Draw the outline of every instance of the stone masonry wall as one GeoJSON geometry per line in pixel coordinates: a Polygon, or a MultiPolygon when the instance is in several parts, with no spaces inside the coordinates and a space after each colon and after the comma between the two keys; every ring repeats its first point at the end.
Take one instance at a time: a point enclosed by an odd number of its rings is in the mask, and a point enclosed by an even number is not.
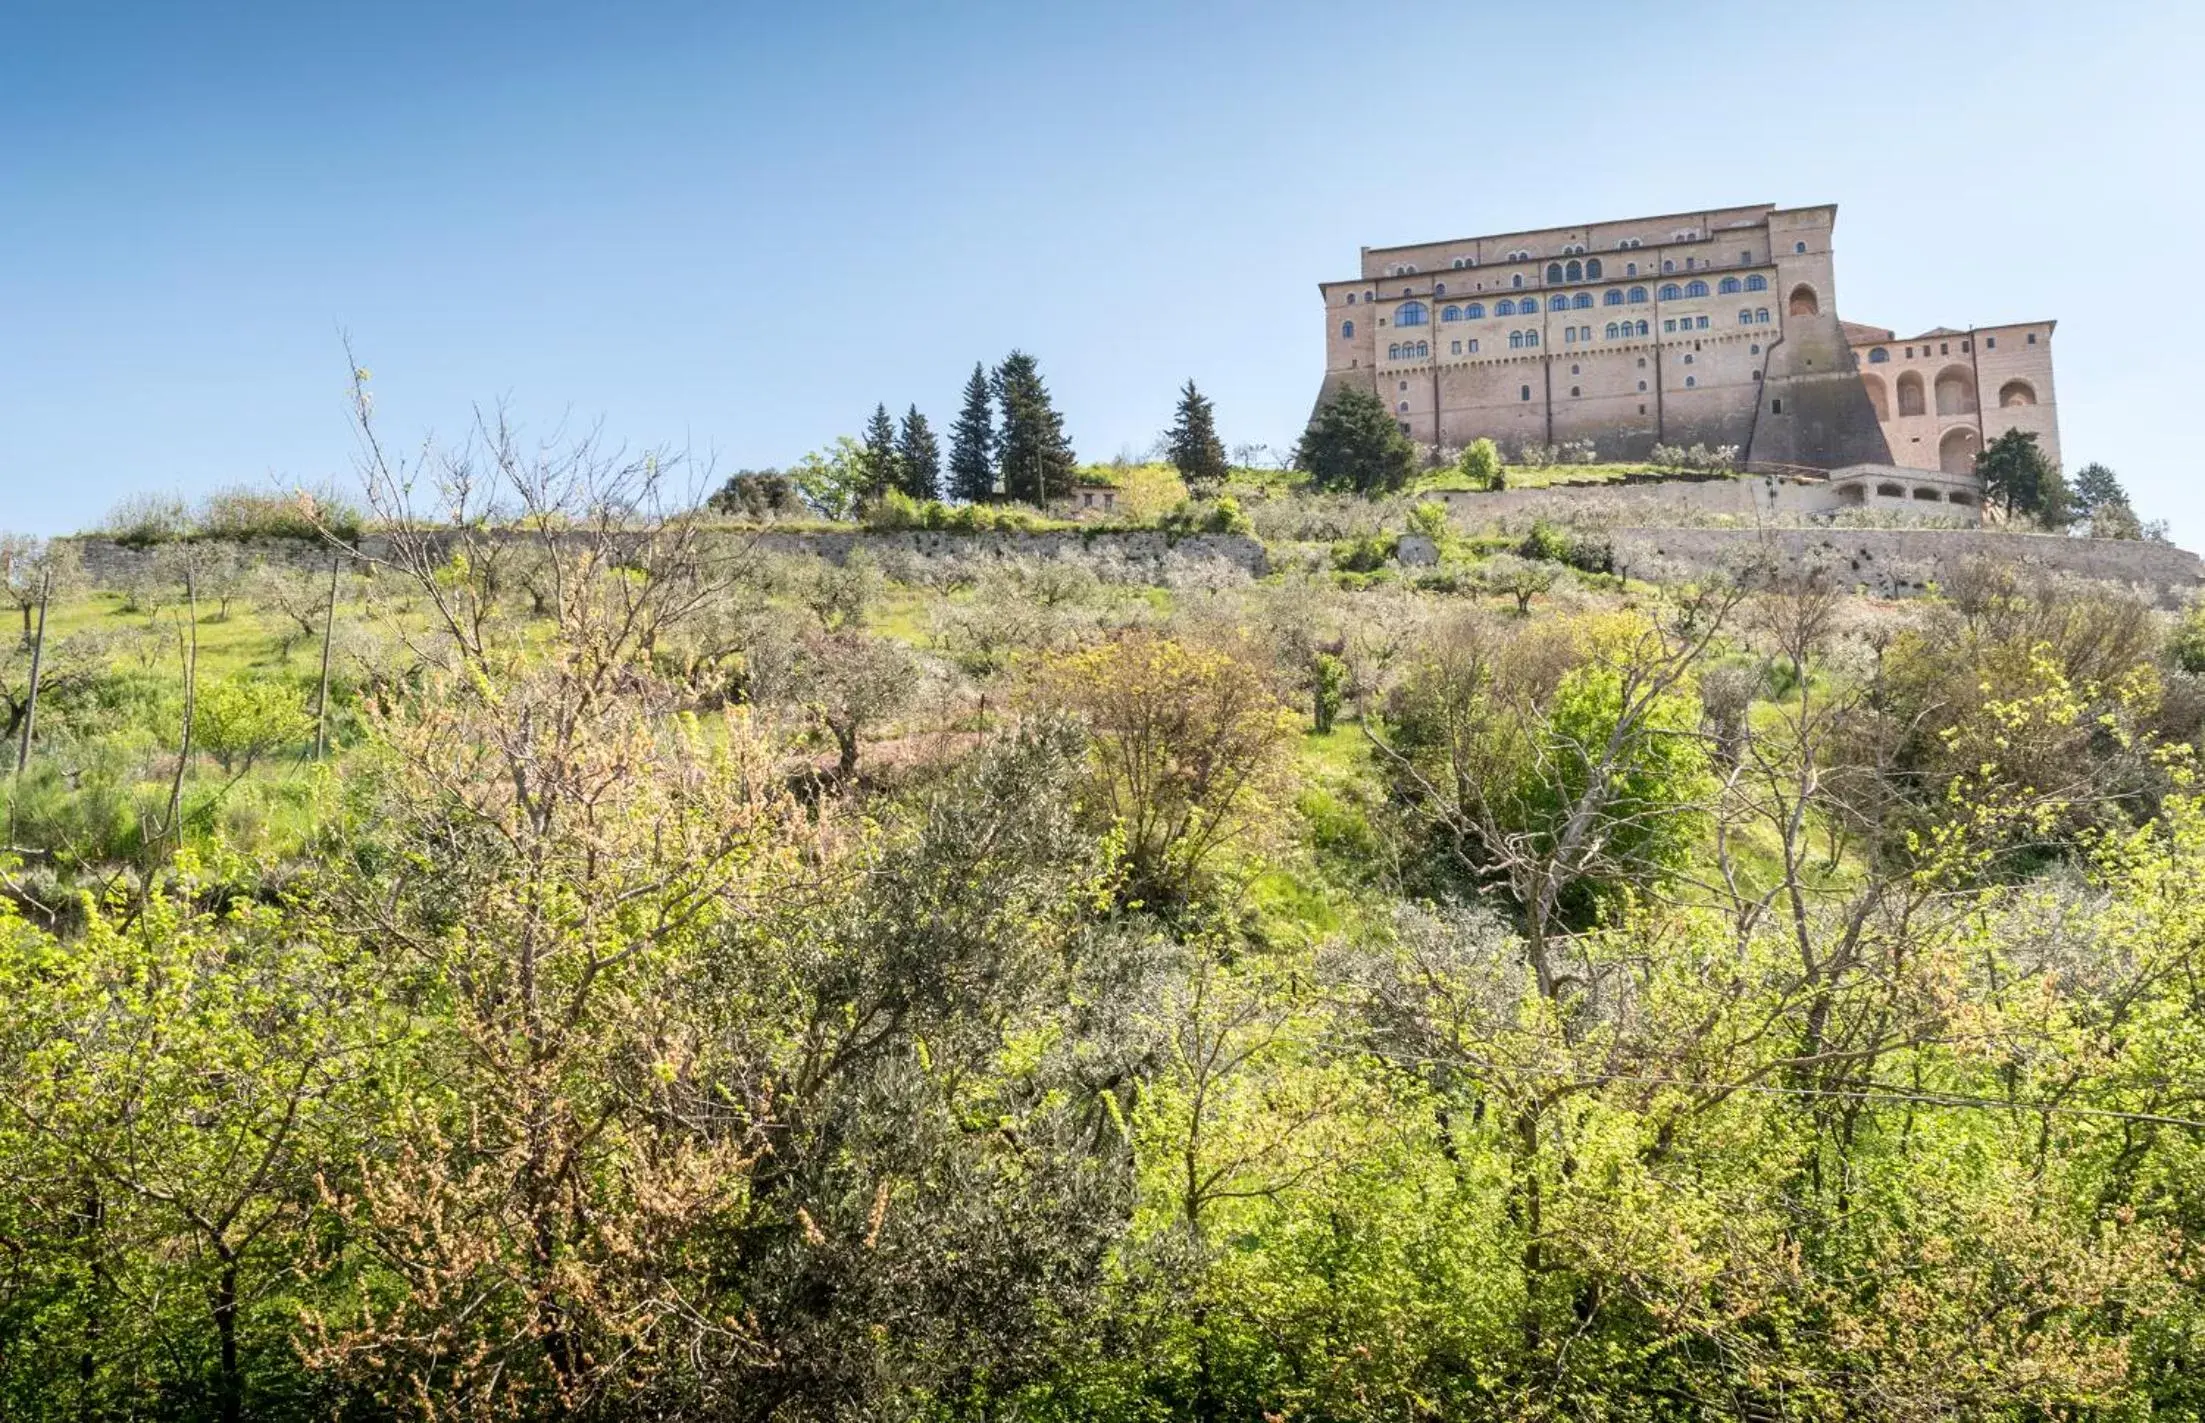
{"type": "MultiPolygon", "coordinates": [[[[1176,583],[1192,578],[1261,576],[1269,568],[1264,547],[1258,539],[1234,535],[1172,535],[1155,531],[1108,532],[1083,530],[962,534],[945,532],[815,531],[768,529],[761,531],[728,531],[710,536],[724,556],[799,555],[822,557],[839,564],[860,548],[884,563],[913,559],[928,563],[962,562],[975,565],[1022,559],[1075,561],[1109,582],[1176,583]]],[[[117,586],[143,574],[161,554],[158,550],[88,536],[74,540],[88,577],[97,586],[117,586]]],[[[308,539],[263,539],[240,544],[248,559],[303,571],[327,570],[332,550],[308,539]]],[[[370,533],[357,542],[362,560],[384,559],[389,553],[388,536],[370,533]]],[[[492,536],[526,541],[534,535],[503,534],[492,536]]]]}
{"type": "Polygon", "coordinates": [[[2162,608],[2180,608],[2205,587],[2205,563],[2194,553],[2164,543],[1957,530],[1639,528],[1615,528],[1610,535],[1618,570],[1632,576],[1654,576],[1666,569],[1705,572],[1737,570],[1757,558],[1774,557],[1785,567],[1827,567],[1838,573],[1840,580],[1885,598],[1920,595],[1932,581],[1948,581],[1969,562],[1987,560],[2006,566],[2126,586],[2162,608]]]}

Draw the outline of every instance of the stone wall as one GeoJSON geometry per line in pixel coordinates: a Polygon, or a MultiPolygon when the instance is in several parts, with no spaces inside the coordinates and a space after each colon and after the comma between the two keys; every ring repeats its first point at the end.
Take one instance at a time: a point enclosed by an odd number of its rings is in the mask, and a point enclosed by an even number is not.
{"type": "Polygon", "coordinates": [[[1730,529],[1637,527],[1610,530],[1616,564],[1627,576],[1656,576],[1667,571],[1735,571],[1758,559],[1774,557],[1784,567],[1826,567],[1845,582],[1882,597],[1919,596],[1929,583],[1948,581],[1970,562],[1988,560],[2004,566],[2125,586],[2163,608],[2180,608],[2205,586],[2205,563],[2194,553],[2164,543],[1959,530],[1730,529]]]}
{"type": "MultiPolygon", "coordinates": [[[[752,555],[807,555],[842,563],[858,548],[885,565],[915,560],[922,564],[961,563],[977,567],[1016,560],[1060,560],[1080,563],[1106,582],[1172,584],[1197,579],[1261,576],[1269,567],[1262,542],[1241,535],[1172,535],[1155,531],[1112,532],[1083,530],[962,534],[946,532],[814,531],[769,529],[716,532],[710,536],[717,553],[736,558],[752,555]]],[[[97,586],[117,586],[144,575],[162,555],[160,549],[126,545],[107,539],[87,537],[74,540],[89,578],[97,586]]],[[[244,540],[239,546],[248,560],[301,570],[327,570],[332,550],[307,539],[244,540]]],[[[372,532],[357,542],[362,561],[388,557],[389,538],[372,532]]],[[[526,541],[534,535],[506,533],[491,537],[526,541]]]]}

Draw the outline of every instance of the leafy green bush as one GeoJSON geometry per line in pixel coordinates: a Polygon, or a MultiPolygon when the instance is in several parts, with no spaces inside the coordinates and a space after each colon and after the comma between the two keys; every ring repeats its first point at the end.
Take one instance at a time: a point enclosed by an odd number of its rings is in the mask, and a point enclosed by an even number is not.
{"type": "Polygon", "coordinates": [[[1236,498],[1225,496],[1212,501],[1186,500],[1172,508],[1157,521],[1158,528],[1167,532],[1181,534],[1231,534],[1246,535],[1253,532],[1253,525],[1236,498]]]}
{"type": "Polygon", "coordinates": [[[1336,541],[1331,547],[1331,565],[1337,572],[1368,573],[1385,567],[1393,558],[1397,550],[1400,536],[1394,533],[1376,532],[1336,541]]]}
{"type": "Polygon", "coordinates": [[[280,747],[303,742],[312,732],[313,724],[294,686],[266,678],[242,677],[214,680],[198,688],[194,730],[197,743],[228,772],[246,772],[259,758],[280,747]]]}
{"type": "Polygon", "coordinates": [[[2178,622],[2170,642],[2170,651],[2176,664],[2185,672],[2193,674],[2205,674],[2205,602],[2191,607],[2178,622]]]}
{"type": "Polygon", "coordinates": [[[1476,489],[1497,490],[1505,488],[1505,477],[1500,453],[1494,441],[1486,437],[1479,437],[1464,448],[1458,466],[1461,473],[1476,489]]]}

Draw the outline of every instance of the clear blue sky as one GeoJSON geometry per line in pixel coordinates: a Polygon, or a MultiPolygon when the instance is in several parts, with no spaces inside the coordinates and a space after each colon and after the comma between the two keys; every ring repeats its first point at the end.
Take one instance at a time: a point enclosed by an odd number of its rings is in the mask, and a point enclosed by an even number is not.
{"type": "Polygon", "coordinates": [[[389,435],[458,432],[472,403],[506,396],[539,429],[570,412],[635,445],[684,444],[728,467],[780,464],[857,427],[878,399],[948,422],[971,364],[1019,345],[1038,354],[1084,458],[1147,446],[1189,375],[1215,396],[1227,441],[1291,442],[1322,366],[1317,280],[1353,273],[1358,247],[1741,202],[1838,203],[1839,310],[1901,330],[2055,316],[2058,399],[2069,468],[2101,458],[2189,545],[2205,545],[2205,489],[2193,475],[2205,350],[2186,300],[2205,242],[2197,142],[2205,127],[2205,7],[2192,0],[1788,3],[1197,3],[1193,0],[937,5],[403,0],[367,5],[0,0],[0,526],[55,533],[93,523],[125,492],[344,477],[351,458],[340,329],[372,368],[389,435]]]}

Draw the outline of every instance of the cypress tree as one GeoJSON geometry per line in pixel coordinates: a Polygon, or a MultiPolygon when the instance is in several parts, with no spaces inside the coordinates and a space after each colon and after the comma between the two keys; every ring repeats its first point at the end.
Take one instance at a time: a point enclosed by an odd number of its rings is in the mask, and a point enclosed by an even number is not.
{"type": "Polygon", "coordinates": [[[1049,498],[1069,495],[1077,463],[1034,357],[1014,349],[997,368],[992,383],[1001,414],[1001,429],[997,449],[997,468],[1008,496],[1034,505],[1045,505],[1049,498]]]}
{"type": "Polygon", "coordinates": [[[1216,432],[1212,402],[1200,394],[1191,378],[1181,392],[1175,422],[1166,435],[1169,462],[1176,467],[1190,492],[1199,496],[1212,493],[1225,480],[1229,468],[1226,453],[1216,432]]]}
{"type": "Polygon", "coordinates": [[[861,474],[858,496],[862,506],[874,503],[899,482],[895,425],[881,402],[867,423],[859,459],[861,474]]]}
{"type": "Polygon", "coordinates": [[[994,497],[994,458],[996,438],[993,421],[990,386],[984,367],[977,362],[965,389],[963,407],[953,428],[949,466],[950,495],[964,502],[984,502],[994,497]]]}
{"type": "Polygon", "coordinates": [[[911,498],[919,501],[936,500],[941,497],[941,455],[938,443],[924,415],[913,404],[903,418],[896,449],[898,487],[911,498]]]}

